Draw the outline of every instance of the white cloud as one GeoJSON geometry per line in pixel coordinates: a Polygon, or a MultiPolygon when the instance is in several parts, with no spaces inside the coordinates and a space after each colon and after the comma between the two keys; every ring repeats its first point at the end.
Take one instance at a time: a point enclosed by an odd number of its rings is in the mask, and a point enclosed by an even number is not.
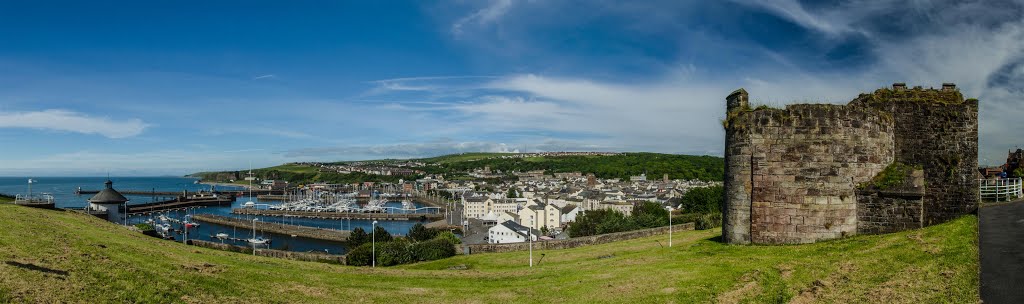
{"type": "Polygon", "coordinates": [[[253,80],[268,79],[275,79],[277,78],[276,75],[272,74],[264,74],[266,75],[262,75],[254,77],[253,80]]]}
{"type": "Polygon", "coordinates": [[[139,119],[127,119],[115,120],[108,117],[96,117],[71,111],[55,109],[41,111],[29,112],[0,112],[0,128],[25,128],[83,133],[84,134],[97,134],[111,138],[124,138],[139,135],[150,125],[145,123],[139,119]]]}
{"type": "Polygon", "coordinates": [[[527,143],[508,143],[481,141],[456,141],[449,139],[442,139],[430,142],[378,145],[361,145],[330,147],[295,149],[285,153],[285,157],[310,157],[319,159],[330,158],[343,158],[347,160],[352,160],[376,158],[417,158],[469,152],[513,153],[541,152],[546,151],[605,151],[613,149],[609,147],[577,142],[552,139],[542,139],[527,143]]]}
{"type": "Polygon", "coordinates": [[[484,7],[475,11],[471,14],[461,18],[454,23],[451,28],[452,34],[459,35],[463,33],[465,27],[470,26],[484,26],[497,21],[511,9],[514,0],[492,0],[484,7]]]}

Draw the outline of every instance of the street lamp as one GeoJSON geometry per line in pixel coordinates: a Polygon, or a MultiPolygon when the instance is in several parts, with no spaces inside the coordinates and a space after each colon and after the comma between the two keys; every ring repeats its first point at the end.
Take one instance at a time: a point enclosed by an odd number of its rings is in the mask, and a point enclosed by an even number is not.
{"type": "Polygon", "coordinates": [[[669,225],[669,247],[672,247],[672,214],[673,208],[670,206],[666,206],[666,210],[668,211],[669,225]]]}
{"type": "Polygon", "coordinates": [[[371,237],[372,239],[372,268],[375,268],[375,230],[376,232],[375,226],[379,223],[375,219],[372,223],[371,237]]]}
{"type": "Polygon", "coordinates": [[[532,227],[528,227],[529,248],[529,266],[532,267],[533,267],[533,263],[532,246],[532,227]]]}
{"type": "Polygon", "coordinates": [[[250,240],[253,245],[253,255],[256,255],[256,245],[257,241],[256,236],[256,226],[255,222],[259,220],[258,218],[253,218],[252,223],[253,221],[253,230],[252,239],[250,240]]]}

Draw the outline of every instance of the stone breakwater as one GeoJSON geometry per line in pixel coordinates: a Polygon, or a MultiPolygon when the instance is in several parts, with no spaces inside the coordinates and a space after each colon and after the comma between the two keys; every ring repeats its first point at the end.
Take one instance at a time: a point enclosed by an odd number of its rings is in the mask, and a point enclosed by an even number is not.
{"type": "MultiPolygon", "coordinates": [[[[256,230],[263,231],[285,235],[293,235],[306,238],[342,242],[346,241],[350,234],[350,231],[326,229],[284,224],[256,221],[256,230]]],[[[253,225],[253,221],[222,216],[203,214],[198,214],[193,216],[194,220],[227,226],[248,229],[252,229],[253,225]]]]}

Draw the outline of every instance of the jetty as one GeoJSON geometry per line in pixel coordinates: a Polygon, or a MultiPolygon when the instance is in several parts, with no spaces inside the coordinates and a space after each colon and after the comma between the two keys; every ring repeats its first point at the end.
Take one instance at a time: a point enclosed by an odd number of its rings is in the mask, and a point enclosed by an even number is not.
{"type": "Polygon", "coordinates": [[[237,208],[232,210],[232,214],[267,216],[285,216],[305,218],[334,219],[384,220],[419,220],[424,219],[432,221],[442,219],[446,216],[441,213],[386,213],[364,212],[323,212],[301,211],[279,210],[265,210],[249,208],[237,208]]]}
{"type": "MultiPolygon", "coordinates": [[[[167,191],[145,190],[119,190],[120,193],[126,195],[140,195],[163,196],[187,196],[201,194],[232,195],[241,196],[245,196],[249,194],[251,190],[226,190],[204,191],[193,192],[185,191],[167,191]]],[[[252,195],[285,195],[285,190],[279,190],[253,189],[251,191],[252,195]]],[[[99,190],[83,189],[80,187],[75,190],[75,195],[95,194],[101,191],[99,190]]]]}
{"type": "Polygon", "coordinates": [[[126,213],[131,214],[147,213],[195,207],[216,206],[229,206],[237,199],[232,195],[227,195],[223,196],[180,197],[170,200],[140,204],[131,204],[127,205],[126,213]]]}
{"type": "MultiPolygon", "coordinates": [[[[347,240],[351,232],[346,230],[339,230],[318,228],[259,221],[255,221],[256,230],[268,232],[277,234],[331,241],[343,242],[347,240]]],[[[193,220],[226,226],[247,229],[253,229],[253,221],[239,218],[206,214],[197,214],[192,216],[193,220]]]]}

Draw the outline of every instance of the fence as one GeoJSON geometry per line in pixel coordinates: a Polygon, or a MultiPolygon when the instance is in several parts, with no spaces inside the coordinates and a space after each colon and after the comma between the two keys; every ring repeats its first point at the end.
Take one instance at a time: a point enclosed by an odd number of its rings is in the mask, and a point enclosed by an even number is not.
{"type": "Polygon", "coordinates": [[[982,200],[999,201],[1008,201],[1024,197],[1024,192],[1022,192],[1022,178],[1008,178],[1006,179],[981,179],[979,183],[980,185],[980,193],[982,200]]]}

